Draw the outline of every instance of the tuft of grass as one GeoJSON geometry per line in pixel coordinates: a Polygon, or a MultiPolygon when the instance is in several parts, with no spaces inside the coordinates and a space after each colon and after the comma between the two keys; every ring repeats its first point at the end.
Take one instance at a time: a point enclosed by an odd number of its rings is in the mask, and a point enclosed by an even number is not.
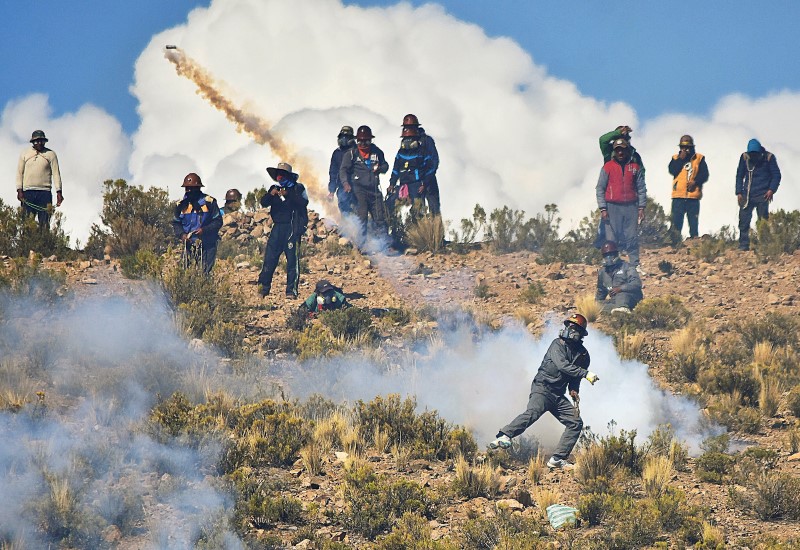
{"type": "Polygon", "coordinates": [[[782,395],[782,390],[780,382],[769,376],[761,374],[760,377],[759,408],[762,414],[769,418],[774,417],[778,410],[782,395]]]}
{"type": "Polygon", "coordinates": [[[323,453],[335,449],[343,448],[343,442],[350,424],[347,418],[343,412],[339,410],[335,410],[317,422],[314,427],[313,439],[321,449],[323,453]]]}
{"type": "Polygon", "coordinates": [[[654,456],[648,458],[645,462],[642,473],[643,486],[647,495],[651,497],[656,497],[662,495],[665,491],[675,472],[674,471],[672,462],[668,457],[660,456],[654,456]]]}
{"type": "Polygon", "coordinates": [[[756,343],[753,349],[753,362],[762,365],[771,365],[775,358],[776,352],[773,344],[768,341],[761,341],[756,343]]]}
{"type": "Polygon", "coordinates": [[[485,497],[490,498],[497,494],[500,484],[500,476],[498,468],[488,463],[486,463],[475,466],[470,465],[463,456],[458,456],[455,461],[455,476],[452,482],[452,487],[455,493],[460,496],[469,499],[479,497],[485,497]]]}
{"type": "Polygon", "coordinates": [[[639,358],[645,343],[646,337],[644,333],[638,332],[631,334],[624,330],[619,336],[614,339],[619,356],[624,359],[633,360],[639,358]]]}
{"type": "Polygon", "coordinates": [[[561,500],[561,494],[557,490],[541,487],[537,487],[532,492],[533,499],[539,508],[543,518],[547,518],[546,510],[550,505],[559,503],[561,500]]]}
{"type": "Polygon", "coordinates": [[[601,305],[596,300],[594,294],[585,294],[578,296],[575,300],[575,310],[586,317],[587,321],[592,322],[596,321],[599,316],[601,309],[601,305]]]}
{"type": "Polygon", "coordinates": [[[536,454],[529,459],[527,473],[528,480],[534,485],[540,484],[545,468],[545,459],[540,450],[537,450],[536,454]]]}
{"type": "Polygon", "coordinates": [[[676,332],[670,339],[672,352],[670,369],[669,373],[672,379],[683,381],[695,382],[702,366],[706,363],[707,357],[706,347],[701,342],[701,335],[696,327],[690,326],[676,332]]]}
{"type": "Polygon", "coordinates": [[[474,289],[474,297],[481,299],[486,299],[492,296],[489,285],[484,281],[479,282],[474,289]]]}
{"type": "Polygon", "coordinates": [[[323,469],[322,450],[316,442],[312,440],[311,442],[301,449],[299,453],[304,469],[311,475],[315,476],[321,474],[323,469]]]}
{"type": "Polygon", "coordinates": [[[790,450],[792,454],[800,452],[800,429],[796,427],[790,429],[787,438],[787,443],[790,450]]]}
{"type": "Polygon", "coordinates": [[[387,431],[381,429],[381,426],[375,424],[373,432],[373,446],[375,450],[382,454],[385,453],[389,445],[389,435],[387,431]]]}
{"type": "Polygon", "coordinates": [[[708,522],[704,521],[702,525],[702,540],[703,548],[713,549],[713,550],[725,548],[725,536],[723,531],[719,527],[708,522]]]}
{"type": "Polygon", "coordinates": [[[406,225],[405,237],[408,245],[420,251],[429,251],[435,253],[440,252],[443,248],[445,231],[443,222],[440,216],[424,216],[416,220],[416,223],[406,225]]]}
{"type": "Polygon", "coordinates": [[[543,285],[541,281],[532,281],[525,290],[522,291],[520,298],[524,301],[530,304],[538,304],[545,295],[546,293],[543,285]]]}
{"type": "Polygon", "coordinates": [[[610,456],[600,444],[591,444],[580,451],[576,457],[576,463],[575,476],[581,483],[586,484],[591,482],[600,477],[607,479],[611,479],[616,471],[617,467],[612,461],[610,456]]]}

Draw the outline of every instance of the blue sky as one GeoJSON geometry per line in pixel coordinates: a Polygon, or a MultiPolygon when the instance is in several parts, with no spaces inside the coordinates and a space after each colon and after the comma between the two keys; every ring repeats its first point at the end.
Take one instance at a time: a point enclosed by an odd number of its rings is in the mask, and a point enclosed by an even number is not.
{"type": "MultiPolygon", "coordinates": [[[[668,211],[670,178],[664,167],[679,136],[690,132],[707,156],[712,174],[699,224],[705,233],[736,223],[736,209],[728,209],[737,158],[752,136],[776,153],[788,180],[800,169],[800,147],[794,133],[800,124],[800,73],[794,29],[800,17],[800,2],[780,0],[761,5],[735,0],[676,5],[654,2],[447,0],[431,5],[416,0],[400,5],[383,0],[311,0],[139,0],[135,2],[62,1],[49,3],[0,1],[0,16],[7,25],[0,37],[0,172],[10,176],[33,128],[45,129],[59,157],[65,182],[64,214],[73,237],[84,239],[102,207],[101,181],[121,177],[138,184],[173,188],[189,170],[201,173],[210,193],[220,196],[233,184],[244,192],[263,184],[265,163],[279,161],[277,152],[240,133],[164,60],[163,45],[175,41],[226,87],[233,103],[270,122],[306,164],[305,182],[324,187],[333,133],[343,124],[371,124],[388,156],[392,157],[397,122],[405,112],[417,112],[440,146],[444,216],[453,221],[469,216],[477,201],[488,209],[512,204],[532,215],[556,201],[564,218],[563,230],[573,227],[592,209],[598,169],[597,136],[621,123],[634,125],[636,145],[648,166],[648,190],[668,211]],[[358,66],[361,60],[380,59],[365,72],[358,66]]],[[[800,192],[784,185],[775,203],[787,208],[800,208],[800,192]]],[[[9,185],[0,187],[0,200],[13,204],[15,190],[9,185]]],[[[331,216],[330,205],[312,199],[312,206],[331,216]]]]}
{"type": "MultiPolygon", "coordinates": [[[[607,101],[625,100],[645,119],[667,112],[706,113],[720,97],[735,91],[755,97],[783,89],[800,90],[800,66],[794,33],[800,20],[800,2],[780,0],[758,5],[736,0],[678,4],[663,2],[523,1],[447,0],[440,2],[450,14],[480,26],[491,36],[510,36],[553,75],[574,82],[582,93],[607,101]]],[[[132,2],[62,1],[47,4],[9,1],[0,3],[0,17],[9,24],[0,35],[3,71],[0,75],[0,106],[12,99],[36,92],[47,93],[57,116],[91,102],[115,115],[129,134],[138,127],[135,98],[127,91],[133,79],[133,64],[153,34],[185,21],[189,10],[209,3],[186,0],[139,0],[132,2]]],[[[348,2],[364,6],[386,6],[395,2],[377,0],[348,2]]]]}

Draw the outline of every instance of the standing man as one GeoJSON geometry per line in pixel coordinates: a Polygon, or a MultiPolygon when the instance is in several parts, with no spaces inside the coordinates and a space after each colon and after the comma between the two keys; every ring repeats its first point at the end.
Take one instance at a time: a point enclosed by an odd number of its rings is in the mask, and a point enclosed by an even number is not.
{"type": "Polygon", "coordinates": [[[563,468],[571,466],[566,460],[579,438],[583,425],[578,409],[580,382],[585,377],[592,385],[599,379],[597,375],[587,370],[590,363],[589,354],[582,342],[587,333],[588,322],[582,314],[574,314],[564,321],[564,327],[548,349],[532,383],[527,409],[499,431],[496,439],[489,443],[489,449],[508,448],[512,445],[512,438],[521,434],[546,412],[550,412],[565,428],[557,447],[547,464],[548,468],[563,468]],[[564,396],[568,388],[573,404],[564,396]]]}
{"type": "Polygon", "coordinates": [[[598,271],[596,301],[600,303],[603,311],[614,313],[620,312],[629,313],[643,298],[641,278],[635,268],[620,258],[616,243],[608,241],[602,246],[601,251],[603,259],[603,265],[598,271]]]}
{"type": "Polygon", "coordinates": [[[287,264],[287,280],[285,294],[287,299],[297,299],[299,282],[300,239],[305,231],[308,221],[307,207],[309,200],[304,184],[297,182],[298,174],[292,172],[292,166],[283,162],[274,167],[267,168],[269,175],[275,182],[262,197],[260,202],[263,207],[269,207],[273,223],[265,250],[263,265],[258,280],[261,296],[267,296],[270,292],[273,276],[281,255],[285,253],[287,264]]]}
{"type": "Polygon", "coordinates": [[[209,274],[215,262],[219,232],[222,225],[222,217],[215,199],[201,191],[203,185],[199,176],[195,173],[188,173],[181,186],[186,190],[183,199],[177,202],[174,211],[174,217],[172,223],[176,237],[183,243],[183,267],[187,268],[190,264],[201,264],[204,273],[209,274]]]}
{"type": "Polygon", "coordinates": [[[355,196],[351,188],[345,189],[342,180],[340,180],[340,170],[342,158],[345,152],[356,147],[356,142],[352,126],[343,126],[340,131],[337,137],[337,148],[333,151],[329,168],[328,201],[332,200],[335,193],[340,211],[343,215],[348,214],[353,214],[355,207],[355,196]]]}
{"type": "Polygon", "coordinates": [[[620,138],[613,143],[613,158],[605,163],[601,170],[596,189],[596,198],[601,215],[601,223],[605,223],[606,239],[615,242],[623,249],[627,251],[630,263],[638,269],[639,263],[639,250],[638,227],[644,219],[644,211],[646,203],[646,187],[644,173],[641,164],[631,157],[631,148],[627,140],[620,138]]]}
{"type": "Polygon", "coordinates": [[[673,156],[668,166],[669,173],[673,176],[671,214],[672,227],[679,235],[682,231],[684,214],[688,221],[690,238],[698,238],[698,225],[700,202],[702,195],[702,187],[709,177],[709,173],[705,158],[702,154],[696,153],[693,138],[689,135],[685,135],[680,138],[679,145],[679,153],[673,156]]]}
{"type": "Polygon", "coordinates": [[[433,216],[441,216],[440,201],[440,193],[436,174],[438,170],[439,162],[439,155],[433,138],[426,133],[424,129],[420,124],[416,115],[412,114],[408,114],[404,117],[402,126],[404,130],[407,128],[416,129],[419,137],[420,147],[422,154],[428,158],[428,172],[425,176],[424,182],[424,197],[428,205],[428,209],[433,216]]]}
{"type": "Polygon", "coordinates": [[[423,145],[423,139],[416,126],[403,126],[400,147],[396,155],[387,192],[389,194],[397,192],[399,198],[410,203],[411,207],[410,213],[412,222],[416,222],[421,215],[427,192],[426,182],[430,182],[431,171],[431,159],[423,145]]]}
{"type": "Polygon", "coordinates": [[[62,184],[57,156],[55,152],[44,146],[48,140],[43,130],[35,130],[32,134],[30,141],[32,147],[24,150],[19,159],[16,180],[17,197],[26,212],[32,215],[36,215],[40,229],[48,229],[50,217],[52,212],[52,187],[55,186],[57,198],[56,207],[63,203],[62,184]]]}
{"type": "Polygon", "coordinates": [[[766,150],[757,139],[753,138],[748,142],[747,151],[741,155],[737,170],[735,189],[739,206],[739,250],[749,250],[749,233],[753,210],[755,207],[758,219],[768,219],[769,213],[769,205],[778,189],[781,179],[781,173],[774,155],[766,150]]]}
{"type": "Polygon", "coordinates": [[[339,173],[339,178],[346,193],[355,192],[356,204],[356,211],[360,225],[360,232],[359,241],[362,246],[366,238],[368,217],[371,216],[381,238],[388,238],[388,228],[383,197],[380,188],[380,174],[384,174],[389,170],[389,166],[385,159],[383,151],[371,143],[374,137],[369,126],[363,125],[358,128],[356,135],[356,147],[346,151],[343,155],[339,173]]]}

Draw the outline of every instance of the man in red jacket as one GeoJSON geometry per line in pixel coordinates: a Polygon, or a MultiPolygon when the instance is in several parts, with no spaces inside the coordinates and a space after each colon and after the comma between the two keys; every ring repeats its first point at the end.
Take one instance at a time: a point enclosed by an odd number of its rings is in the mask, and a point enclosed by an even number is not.
{"type": "Polygon", "coordinates": [[[620,249],[627,251],[630,263],[638,268],[639,260],[638,226],[644,219],[644,211],[646,203],[646,188],[644,171],[640,163],[631,156],[629,142],[622,138],[614,140],[612,159],[606,162],[601,170],[596,189],[596,197],[601,216],[601,223],[606,224],[606,239],[617,243],[620,249]]]}

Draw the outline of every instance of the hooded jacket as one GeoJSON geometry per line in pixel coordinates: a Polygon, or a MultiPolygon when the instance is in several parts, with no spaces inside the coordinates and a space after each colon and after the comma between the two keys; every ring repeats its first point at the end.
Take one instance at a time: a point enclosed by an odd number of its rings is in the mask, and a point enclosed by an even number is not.
{"type": "Polygon", "coordinates": [[[354,147],[343,154],[339,175],[340,182],[344,183],[346,181],[354,188],[372,192],[378,191],[380,182],[379,175],[385,173],[389,170],[389,166],[385,159],[383,151],[373,144],[370,144],[369,154],[365,159],[361,154],[358,148],[354,147]],[[377,165],[377,172],[373,169],[377,165]]]}
{"type": "Polygon", "coordinates": [[[579,391],[581,380],[587,375],[590,362],[589,353],[581,342],[565,339],[558,336],[551,344],[545,355],[532,384],[531,392],[546,390],[559,396],[564,395],[567,389],[579,391]]]}
{"type": "Polygon", "coordinates": [[[637,295],[640,300],[642,297],[642,284],[641,279],[637,271],[630,263],[620,260],[613,268],[601,267],[598,272],[596,296],[597,301],[604,301],[608,295],[610,288],[619,287],[621,292],[637,295]]]}
{"type": "Polygon", "coordinates": [[[753,153],[743,153],[740,158],[736,176],[735,195],[746,195],[749,201],[755,203],[764,202],[767,190],[772,190],[773,194],[777,192],[781,179],[781,173],[774,155],[762,148],[761,154],[756,155],[760,158],[755,159],[753,153]]]}

